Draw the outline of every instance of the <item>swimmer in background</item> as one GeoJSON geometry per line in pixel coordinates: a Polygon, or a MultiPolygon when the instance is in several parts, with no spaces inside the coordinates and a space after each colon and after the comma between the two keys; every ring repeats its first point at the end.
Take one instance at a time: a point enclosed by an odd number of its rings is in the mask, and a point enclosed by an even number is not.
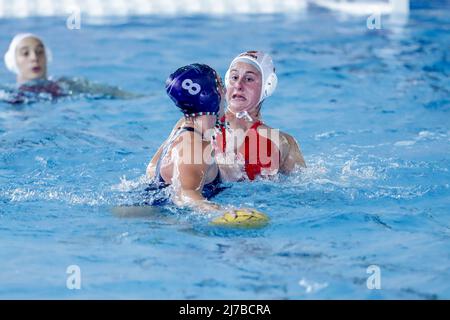
{"type": "Polygon", "coordinates": [[[165,187],[172,184],[174,191],[172,199],[175,204],[181,206],[187,206],[202,211],[214,211],[219,210],[220,206],[207,200],[214,195],[220,182],[220,176],[218,167],[214,160],[214,149],[212,142],[218,115],[221,111],[221,103],[224,92],[220,78],[216,72],[208,66],[203,64],[193,64],[180,68],[170,75],[166,82],[166,91],[169,96],[184,115],[179,121],[168,138],[154,155],[146,170],[147,177],[153,179],[153,183],[165,187]]]}
{"type": "Polygon", "coordinates": [[[48,71],[48,65],[52,59],[52,55],[50,50],[38,36],[30,33],[19,33],[12,40],[7,51],[4,56],[4,60],[6,68],[16,75],[17,87],[14,91],[9,93],[4,101],[11,103],[22,103],[44,99],[52,100],[56,98],[81,93],[116,98],[131,98],[136,96],[116,87],[92,84],[85,80],[74,80],[63,77],[59,79],[55,80],[48,79],[47,75],[48,71]]]}
{"type": "Polygon", "coordinates": [[[18,95],[12,97],[11,103],[21,103],[25,98],[25,92],[36,93],[45,93],[50,94],[52,98],[58,97],[64,95],[62,88],[55,82],[51,81],[47,81],[47,65],[52,59],[51,51],[47,48],[39,37],[30,33],[23,33],[15,36],[11,42],[7,51],[4,56],[5,65],[8,70],[16,74],[16,79],[18,87],[18,95]]]}

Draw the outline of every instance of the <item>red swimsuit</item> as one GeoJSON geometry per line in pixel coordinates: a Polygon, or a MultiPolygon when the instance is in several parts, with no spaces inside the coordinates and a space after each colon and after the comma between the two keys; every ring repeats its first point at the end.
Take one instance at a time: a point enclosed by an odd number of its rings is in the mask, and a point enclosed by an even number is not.
{"type": "MultiPolygon", "coordinates": [[[[238,152],[243,155],[245,162],[245,170],[247,175],[250,180],[254,180],[256,176],[260,175],[263,169],[273,170],[279,168],[280,151],[275,143],[271,140],[259,134],[257,130],[259,126],[263,124],[261,121],[256,121],[248,130],[243,144],[239,148],[238,152]],[[278,150],[278,157],[271,155],[277,152],[278,150]]],[[[226,137],[225,126],[221,126],[221,134],[217,134],[217,143],[221,152],[225,152],[226,148],[226,137]]],[[[220,119],[223,123],[224,118],[220,119]]]]}

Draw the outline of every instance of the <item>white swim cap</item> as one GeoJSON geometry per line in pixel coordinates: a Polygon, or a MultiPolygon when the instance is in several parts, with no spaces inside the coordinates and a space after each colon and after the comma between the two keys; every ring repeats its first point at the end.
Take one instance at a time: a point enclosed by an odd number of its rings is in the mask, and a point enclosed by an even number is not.
{"type": "Polygon", "coordinates": [[[249,51],[242,53],[232,60],[229,68],[226,73],[225,78],[225,83],[228,87],[229,79],[229,74],[232,67],[236,62],[243,62],[248,63],[256,67],[260,72],[262,76],[262,87],[261,94],[259,102],[261,102],[266,98],[272,95],[276,88],[278,79],[275,73],[275,68],[271,56],[261,51],[249,51]]]}
{"type": "Polygon", "coordinates": [[[26,38],[31,37],[35,38],[41,41],[44,46],[46,55],[47,63],[51,62],[52,58],[52,56],[51,52],[39,37],[33,34],[29,33],[21,33],[16,35],[10,43],[8,51],[5,53],[4,58],[5,65],[8,70],[16,74],[20,73],[19,72],[16,61],[15,55],[16,49],[19,44],[22,40],[26,38]]]}

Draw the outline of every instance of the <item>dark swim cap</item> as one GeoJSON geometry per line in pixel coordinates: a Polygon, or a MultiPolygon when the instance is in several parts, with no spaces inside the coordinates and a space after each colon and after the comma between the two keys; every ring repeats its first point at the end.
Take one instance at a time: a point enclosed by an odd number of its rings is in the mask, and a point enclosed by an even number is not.
{"type": "Polygon", "coordinates": [[[180,68],[170,75],[166,82],[166,91],[169,96],[181,110],[186,117],[191,117],[203,115],[217,115],[219,111],[221,97],[219,91],[216,72],[209,66],[202,64],[192,64],[180,68]]]}

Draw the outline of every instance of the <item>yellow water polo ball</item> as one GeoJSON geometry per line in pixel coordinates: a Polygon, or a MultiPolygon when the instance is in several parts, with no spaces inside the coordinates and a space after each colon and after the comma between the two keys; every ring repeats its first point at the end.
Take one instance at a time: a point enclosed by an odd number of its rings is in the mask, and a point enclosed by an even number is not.
{"type": "Polygon", "coordinates": [[[221,217],[215,218],[212,222],[213,225],[227,226],[234,227],[255,228],[262,227],[268,224],[270,218],[265,214],[254,209],[242,208],[244,209],[237,209],[224,213],[221,217]]]}

